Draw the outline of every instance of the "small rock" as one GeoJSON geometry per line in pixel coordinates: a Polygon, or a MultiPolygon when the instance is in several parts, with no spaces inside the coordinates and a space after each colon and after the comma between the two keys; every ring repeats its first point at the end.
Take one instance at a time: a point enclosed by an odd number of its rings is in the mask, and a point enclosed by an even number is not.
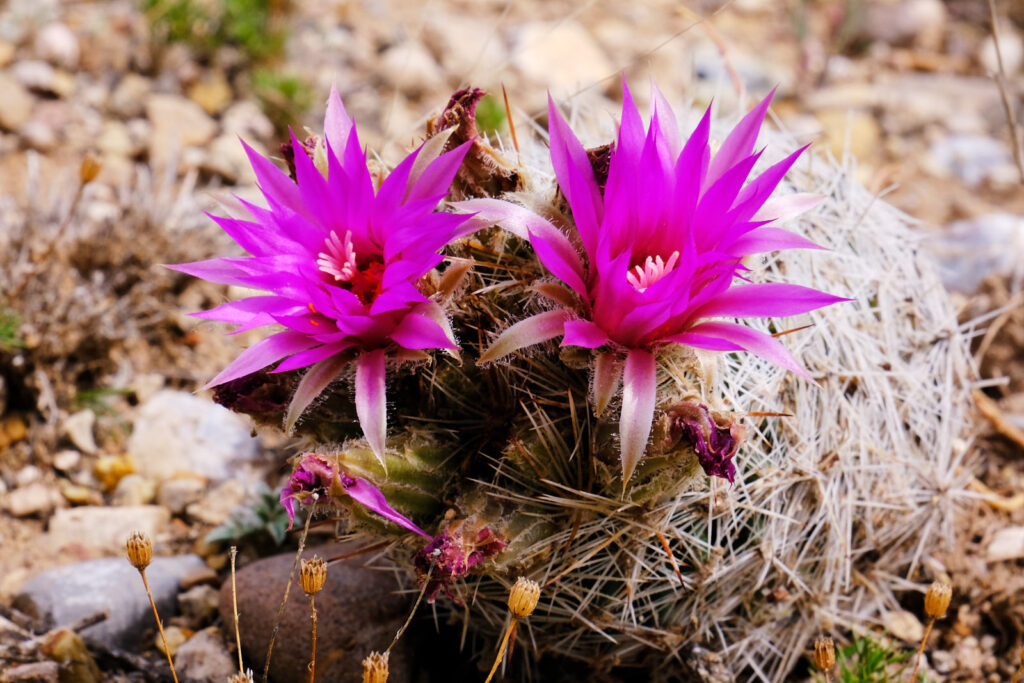
{"type": "Polygon", "coordinates": [[[861,112],[850,112],[835,110],[825,110],[817,113],[817,117],[822,126],[825,138],[835,159],[842,159],[847,155],[859,160],[866,160],[877,156],[881,131],[876,119],[869,114],[861,112]]]}
{"type": "Polygon", "coordinates": [[[179,647],[174,659],[175,667],[182,683],[224,683],[235,673],[235,663],[224,644],[220,628],[210,627],[196,633],[186,642],[179,647]]]}
{"type": "Polygon", "coordinates": [[[885,626],[893,635],[907,643],[919,643],[923,637],[924,633],[924,627],[913,613],[905,610],[887,612],[884,616],[885,626]]]}
{"type": "Polygon", "coordinates": [[[127,126],[119,121],[111,120],[104,123],[102,132],[96,142],[96,146],[100,152],[109,155],[124,157],[133,157],[142,150],[132,139],[127,126]]]}
{"type": "Polygon", "coordinates": [[[15,476],[15,484],[18,486],[27,486],[30,484],[40,481],[43,477],[43,473],[41,469],[34,465],[26,465],[19,470],[15,476]]]}
{"type": "MultiPolygon", "coordinates": [[[[255,182],[255,175],[252,171],[250,162],[244,148],[236,136],[226,134],[217,137],[210,145],[202,161],[201,168],[206,171],[222,176],[230,182],[235,183],[241,182],[250,183],[255,182]]],[[[249,143],[258,153],[265,154],[262,146],[257,142],[249,143]]]]}
{"type": "Polygon", "coordinates": [[[27,122],[31,114],[34,103],[34,99],[27,89],[16,80],[7,74],[0,72],[0,90],[3,94],[3,106],[0,106],[0,127],[10,131],[18,129],[27,122]]]}
{"type": "Polygon", "coordinates": [[[206,488],[206,481],[203,477],[182,475],[161,481],[157,488],[156,499],[158,504],[166,508],[174,515],[180,515],[185,512],[186,507],[200,500],[206,488]]]}
{"type": "MultiPolygon", "coordinates": [[[[1024,41],[1012,25],[1006,23],[999,25],[999,46],[1002,59],[1003,69],[1008,78],[1012,78],[1021,68],[1024,63],[1024,41]]],[[[978,60],[987,73],[994,74],[1000,73],[994,38],[989,34],[981,43],[978,53],[978,60]]]]}
{"type": "Polygon", "coordinates": [[[444,86],[443,73],[431,54],[420,43],[413,41],[406,41],[386,49],[379,59],[380,74],[393,87],[404,92],[417,93],[431,92],[444,86]]]}
{"type": "Polygon", "coordinates": [[[110,491],[116,487],[121,478],[135,472],[135,464],[130,456],[120,455],[104,455],[99,458],[93,468],[93,473],[105,490],[110,491]]]}
{"type": "MultiPolygon", "coordinates": [[[[31,580],[13,600],[14,607],[47,625],[67,624],[102,611],[109,611],[106,620],[82,630],[81,634],[116,647],[136,647],[143,641],[146,633],[156,630],[150,605],[138,571],[124,558],[106,558],[69,565],[40,574],[31,580]]],[[[202,560],[193,554],[184,556],[155,558],[146,570],[146,576],[162,619],[169,619],[175,613],[177,589],[182,576],[202,565],[202,560]]]]}
{"type": "Polygon", "coordinates": [[[223,73],[219,71],[214,71],[207,74],[188,89],[188,97],[200,106],[208,114],[212,116],[220,113],[233,101],[233,91],[223,73]]]}
{"type": "MultiPolygon", "coordinates": [[[[366,557],[352,557],[329,565],[325,588],[315,597],[318,614],[318,674],[322,679],[343,683],[361,681],[361,661],[370,650],[380,650],[389,644],[411,608],[413,598],[396,592],[399,587],[391,575],[365,567],[366,557]]],[[[262,669],[268,642],[274,625],[276,609],[284,590],[295,553],[285,553],[255,562],[241,569],[237,575],[239,627],[243,653],[256,669],[262,669]]],[[[291,599],[286,604],[274,648],[270,676],[279,683],[302,683],[308,679],[307,664],[311,642],[308,601],[291,599]]],[[[391,652],[389,683],[410,683],[414,672],[410,638],[402,638],[391,652]]],[[[226,581],[220,592],[220,614],[227,631],[234,629],[231,582],[226,581]]],[[[345,553],[345,547],[334,545],[324,549],[307,550],[302,557],[309,559],[315,552],[322,557],[345,553]]]]}
{"type": "Polygon", "coordinates": [[[248,100],[244,100],[231,105],[223,114],[221,118],[223,130],[225,134],[245,139],[251,143],[253,139],[270,139],[274,134],[274,128],[273,124],[256,104],[248,100]]]}
{"type": "Polygon", "coordinates": [[[56,130],[45,122],[40,120],[30,120],[23,125],[18,131],[21,137],[29,146],[38,151],[45,152],[53,150],[58,145],[58,136],[56,130]]]}
{"type": "Polygon", "coordinates": [[[115,555],[123,554],[125,541],[132,531],[141,531],[153,538],[161,534],[170,522],[170,513],[163,507],[150,505],[114,507],[89,506],[58,510],[50,522],[49,539],[57,548],[74,545],[100,553],[115,555]]]}
{"type": "Polygon", "coordinates": [[[62,430],[65,436],[81,451],[88,454],[94,454],[98,451],[93,432],[96,421],[96,415],[92,410],[86,409],[70,415],[63,423],[62,430]]]}
{"type": "Polygon", "coordinates": [[[985,279],[994,274],[1011,274],[1024,259],[1024,217],[1008,213],[998,213],[978,216],[972,219],[952,222],[946,230],[925,240],[924,245],[938,262],[940,275],[945,286],[950,290],[969,295],[975,293],[985,279]]]}
{"type": "Polygon", "coordinates": [[[56,80],[56,70],[48,63],[36,60],[23,60],[14,64],[11,71],[19,83],[28,89],[44,92],[53,92],[54,85],[56,80]]]}
{"type": "Polygon", "coordinates": [[[897,46],[913,45],[933,51],[941,48],[947,19],[947,11],[941,0],[902,0],[898,2],[878,2],[866,4],[865,8],[867,13],[864,24],[864,35],[869,40],[878,41],[897,46]]]}
{"type": "Polygon", "coordinates": [[[5,671],[1,680],[5,683],[59,683],[59,665],[52,660],[13,666],[5,671]]]}
{"type": "Polygon", "coordinates": [[[233,480],[229,480],[219,485],[200,501],[187,506],[186,511],[190,517],[209,525],[219,525],[226,521],[237,507],[243,503],[246,497],[246,491],[241,483],[233,480]]]}
{"type": "Polygon", "coordinates": [[[153,132],[150,143],[150,163],[157,166],[167,163],[170,159],[179,157],[185,147],[200,147],[210,142],[217,133],[218,127],[215,121],[206,114],[201,107],[191,100],[178,96],[163,94],[155,94],[148,98],[145,105],[147,116],[153,126],[153,132]]]}
{"type": "Polygon", "coordinates": [[[239,464],[256,458],[259,452],[259,440],[251,436],[250,428],[245,419],[214,403],[186,392],[166,390],[157,393],[139,409],[127,449],[136,462],[138,472],[157,480],[168,478],[176,472],[188,472],[202,476],[216,483],[232,478],[236,473],[239,464]]]}
{"type": "Polygon", "coordinates": [[[34,43],[34,49],[37,56],[55,65],[70,69],[77,68],[80,56],[80,49],[78,40],[74,33],[66,25],[59,23],[52,23],[42,28],[37,34],[34,43]]]}
{"type": "Polygon", "coordinates": [[[562,95],[578,87],[599,81],[615,71],[615,67],[584,27],[575,21],[570,20],[554,25],[538,22],[522,25],[517,42],[515,65],[524,76],[539,84],[544,84],[557,94],[562,95]]]}
{"type": "Polygon", "coordinates": [[[113,505],[121,506],[146,505],[153,502],[157,488],[154,482],[138,474],[133,473],[125,476],[119,481],[112,495],[112,501],[113,505]]]}
{"type": "Polygon", "coordinates": [[[1009,168],[1013,166],[1011,150],[1001,141],[984,135],[953,134],[931,144],[926,160],[928,170],[941,177],[953,176],[970,187],[977,187],[982,181],[998,176],[1004,168],[1009,168]]]}
{"type": "Polygon", "coordinates": [[[98,506],[103,504],[103,496],[96,490],[88,486],[73,483],[65,479],[60,479],[58,482],[60,492],[67,501],[75,505],[89,505],[98,506]]]}
{"type": "Polygon", "coordinates": [[[4,40],[0,40],[0,68],[6,67],[8,65],[13,61],[16,53],[16,46],[10,42],[4,40]]]}
{"type": "Polygon", "coordinates": [[[64,449],[55,454],[53,460],[53,464],[56,469],[63,472],[69,472],[77,468],[81,460],[81,452],[70,449],[64,449]]]}
{"type": "Polygon", "coordinates": [[[163,654],[169,654],[173,658],[180,647],[192,637],[193,633],[191,629],[184,628],[177,626],[168,626],[164,628],[164,634],[156,633],[154,636],[154,646],[163,654]]]}
{"type": "Polygon", "coordinates": [[[17,488],[5,494],[3,506],[9,513],[17,517],[24,517],[34,515],[45,515],[57,507],[64,505],[63,499],[60,493],[54,486],[41,482],[36,482],[23,487],[17,488]]]}
{"type": "Polygon", "coordinates": [[[212,620],[217,614],[219,590],[209,585],[197,585],[178,595],[179,613],[189,621],[191,625],[200,626],[212,620]]]}
{"type": "Polygon", "coordinates": [[[1024,558],[1024,526],[1013,526],[1000,529],[995,533],[986,550],[986,558],[988,562],[997,562],[1024,558]]]}
{"type": "Polygon", "coordinates": [[[144,113],[146,99],[150,92],[152,87],[149,80],[135,73],[127,73],[113,91],[109,101],[109,107],[112,112],[125,118],[132,118],[140,116],[144,113]]]}
{"type": "Polygon", "coordinates": [[[40,650],[44,655],[57,662],[61,669],[60,679],[69,683],[102,683],[104,678],[83,639],[81,635],[67,628],[60,628],[45,635],[40,646],[40,650]]]}
{"type": "Polygon", "coordinates": [[[219,576],[217,572],[208,567],[204,566],[192,571],[183,577],[182,576],[181,587],[184,591],[203,584],[212,585],[219,584],[219,576]]]}

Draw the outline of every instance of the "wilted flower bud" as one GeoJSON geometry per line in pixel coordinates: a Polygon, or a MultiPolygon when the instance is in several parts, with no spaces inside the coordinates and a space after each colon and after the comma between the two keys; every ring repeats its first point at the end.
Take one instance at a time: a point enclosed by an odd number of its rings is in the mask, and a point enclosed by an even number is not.
{"type": "Polygon", "coordinates": [[[301,559],[301,568],[300,572],[302,589],[308,594],[312,595],[319,592],[323,587],[325,583],[327,566],[325,561],[316,555],[310,560],[301,559]]]}
{"type": "Polygon", "coordinates": [[[831,671],[836,662],[834,644],[832,637],[821,637],[816,639],[814,651],[814,659],[816,667],[822,671],[831,671]]]}
{"type": "Polygon", "coordinates": [[[362,661],[363,669],[363,683],[386,683],[389,676],[389,652],[382,653],[372,652],[362,661]]]}
{"type": "Polygon", "coordinates": [[[239,672],[235,674],[228,679],[227,683],[253,683],[253,678],[251,669],[245,673],[239,672]]]}
{"type": "Polygon", "coordinates": [[[925,598],[925,610],[929,617],[934,618],[941,618],[947,610],[951,602],[952,590],[950,585],[943,581],[937,581],[932,583],[927,592],[925,598]]]}
{"type": "Polygon", "coordinates": [[[95,157],[88,155],[83,160],[80,166],[80,180],[83,185],[88,184],[94,180],[99,174],[102,168],[101,164],[95,157]]]}
{"type": "Polygon", "coordinates": [[[143,532],[136,531],[131,533],[127,540],[126,545],[128,559],[135,568],[141,571],[145,569],[151,563],[153,549],[151,539],[143,532]]]}
{"type": "Polygon", "coordinates": [[[537,605],[540,593],[540,587],[538,583],[520,576],[511,589],[508,601],[508,607],[513,616],[518,619],[524,619],[530,616],[533,612],[537,605]]]}

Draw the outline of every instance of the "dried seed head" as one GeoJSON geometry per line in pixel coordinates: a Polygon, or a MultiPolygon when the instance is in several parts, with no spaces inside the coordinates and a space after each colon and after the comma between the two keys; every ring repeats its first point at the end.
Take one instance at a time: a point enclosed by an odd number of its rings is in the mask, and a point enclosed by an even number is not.
{"type": "Polygon", "coordinates": [[[386,683],[389,676],[389,652],[382,653],[372,652],[362,661],[363,669],[363,683],[386,683]]]}
{"type": "Polygon", "coordinates": [[[508,607],[513,616],[518,619],[524,619],[530,616],[536,607],[540,594],[540,587],[538,583],[520,576],[511,589],[508,601],[508,607]]]}
{"type": "Polygon", "coordinates": [[[301,560],[301,584],[303,589],[307,594],[312,595],[319,592],[324,586],[326,578],[326,570],[327,566],[324,560],[315,555],[311,560],[301,560]]]}
{"type": "Polygon", "coordinates": [[[83,160],[80,166],[80,180],[83,185],[89,184],[98,176],[102,168],[101,164],[95,157],[88,155],[83,160]]]}
{"type": "Polygon", "coordinates": [[[137,531],[131,533],[127,540],[126,545],[128,559],[135,568],[141,571],[145,569],[151,563],[153,549],[151,541],[147,534],[137,531]]]}
{"type": "Polygon", "coordinates": [[[816,639],[814,651],[814,659],[816,667],[822,671],[831,671],[836,662],[834,644],[832,637],[821,637],[816,639]]]}
{"type": "Polygon", "coordinates": [[[941,618],[947,610],[951,602],[952,590],[950,585],[943,581],[937,581],[932,583],[927,592],[925,598],[925,610],[929,617],[934,618],[941,618]]]}
{"type": "Polygon", "coordinates": [[[244,673],[239,672],[235,674],[228,679],[227,683],[253,683],[253,675],[251,670],[249,670],[244,673]]]}

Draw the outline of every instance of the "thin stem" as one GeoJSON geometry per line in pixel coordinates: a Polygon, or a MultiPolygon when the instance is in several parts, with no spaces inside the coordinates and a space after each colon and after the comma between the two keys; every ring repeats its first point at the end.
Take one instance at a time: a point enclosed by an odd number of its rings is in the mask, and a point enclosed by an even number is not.
{"type": "Polygon", "coordinates": [[[1024,651],[1022,651],[1021,656],[1021,663],[1013,677],[1011,683],[1020,683],[1022,675],[1024,675],[1024,651]]]}
{"type": "Polygon", "coordinates": [[[171,654],[154,599],[153,598],[144,569],[139,569],[155,618],[162,641],[174,682],[178,683],[178,681],[171,654]]]}
{"type": "Polygon", "coordinates": [[[232,546],[230,550],[231,583],[232,589],[234,628],[238,655],[239,673],[244,674],[238,619],[236,580],[236,564],[237,546],[232,546]]]}
{"type": "Polygon", "coordinates": [[[317,625],[318,621],[317,614],[314,603],[314,595],[309,593],[310,611],[312,626],[312,635],[311,658],[309,667],[310,673],[309,683],[314,683],[315,677],[316,652],[317,636],[317,625]]]}
{"type": "Polygon", "coordinates": [[[267,683],[269,676],[269,671],[274,643],[278,632],[284,609],[288,599],[291,587],[294,581],[295,574],[299,566],[302,552],[303,552],[312,516],[312,511],[307,512],[307,518],[300,539],[298,548],[284,593],[276,614],[273,628],[267,651],[262,678],[263,683],[267,683]]]}
{"type": "Polygon", "coordinates": [[[911,683],[914,683],[917,679],[917,673],[929,636],[936,620],[936,617],[931,617],[926,629],[919,649],[917,655],[912,675],[910,679],[911,683]]]}
{"type": "Polygon", "coordinates": [[[829,670],[825,670],[824,673],[825,679],[825,683],[831,683],[832,681],[831,674],[829,670]]]}
{"type": "Polygon", "coordinates": [[[392,642],[385,651],[385,653],[389,652],[399,640],[411,622],[416,611],[422,599],[430,579],[432,571],[434,567],[434,563],[432,562],[429,569],[417,598],[408,617],[396,634],[392,642]]]}
{"type": "Polygon", "coordinates": [[[1024,152],[1019,135],[1014,105],[1011,101],[1011,95],[1009,91],[1001,51],[999,32],[997,26],[997,14],[994,0],[988,0],[992,35],[997,62],[998,72],[995,76],[1010,130],[1010,135],[1013,148],[1013,156],[1017,166],[1021,181],[1024,182],[1024,152]]]}
{"type": "Polygon", "coordinates": [[[485,682],[486,683],[490,683],[502,660],[513,629],[517,622],[517,620],[513,616],[511,622],[506,630],[498,651],[496,658],[485,682]]]}

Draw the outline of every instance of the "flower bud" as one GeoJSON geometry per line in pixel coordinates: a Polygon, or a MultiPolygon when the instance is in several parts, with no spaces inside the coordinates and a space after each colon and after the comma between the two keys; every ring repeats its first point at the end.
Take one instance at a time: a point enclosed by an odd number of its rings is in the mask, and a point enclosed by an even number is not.
{"type": "Polygon", "coordinates": [[[952,590],[950,585],[943,581],[937,581],[932,583],[927,592],[925,598],[925,610],[929,617],[934,618],[941,618],[947,610],[951,602],[952,590]]]}
{"type": "Polygon", "coordinates": [[[815,640],[814,655],[814,661],[817,668],[822,671],[831,671],[836,662],[834,644],[832,637],[820,637],[815,640]]]}
{"type": "Polygon", "coordinates": [[[513,616],[518,619],[524,619],[530,616],[533,612],[537,605],[540,593],[540,587],[538,583],[520,576],[511,589],[508,601],[508,607],[513,616]]]}
{"type": "Polygon", "coordinates": [[[95,157],[88,155],[82,160],[80,167],[80,180],[83,185],[89,184],[98,176],[102,168],[101,164],[95,157]]]}
{"type": "Polygon", "coordinates": [[[362,661],[363,669],[363,683],[386,683],[389,676],[389,652],[382,653],[372,652],[362,661]]]}
{"type": "Polygon", "coordinates": [[[128,559],[135,568],[141,571],[145,569],[151,562],[153,550],[150,538],[143,532],[136,531],[131,533],[127,540],[126,545],[128,559]]]}
{"type": "Polygon", "coordinates": [[[239,672],[235,674],[229,678],[227,683],[253,683],[253,678],[252,671],[248,669],[245,673],[239,672]]]}
{"type": "Polygon", "coordinates": [[[301,567],[300,574],[302,587],[305,592],[310,595],[317,593],[323,588],[326,578],[326,561],[315,555],[311,560],[301,560],[301,567]]]}

